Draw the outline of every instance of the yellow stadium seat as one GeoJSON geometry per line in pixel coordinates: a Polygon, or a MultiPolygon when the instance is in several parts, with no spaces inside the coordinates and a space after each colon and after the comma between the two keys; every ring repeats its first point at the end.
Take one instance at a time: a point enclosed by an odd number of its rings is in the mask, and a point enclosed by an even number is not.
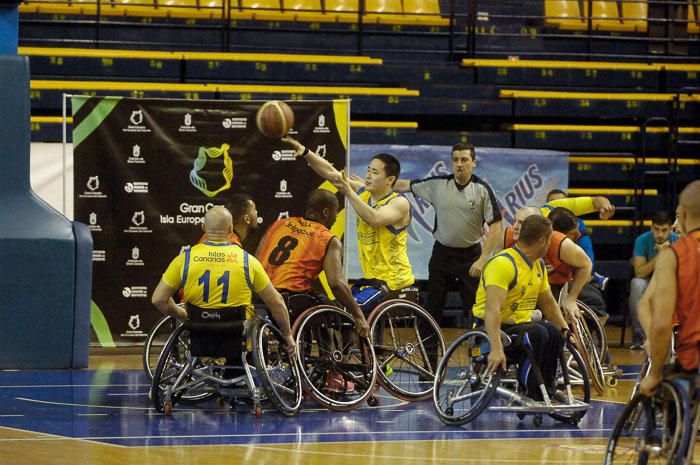
{"type": "Polygon", "coordinates": [[[618,11],[618,4],[614,1],[592,1],[592,26],[594,30],[619,31],[623,30],[624,25],[621,19],[621,11],[618,11]]]}
{"type": "Polygon", "coordinates": [[[625,1],[622,3],[623,19],[623,23],[633,26],[635,31],[640,32],[647,32],[648,5],[646,1],[625,1]]]}
{"type": "Polygon", "coordinates": [[[325,0],[325,15],[333,15],[339,22],[352,23],[356,23],[358,19],[359,4],[359,0],[325,0]]]}
{"type": "Polygon", "coordinates": [[[562,29],[573,30],[587,30],[587,2],[584,2],[584,11],[581,11],[578,0],[545,0],[545,25],[558,27],[562,29]]]}
{"type": "Polygon", "coordinates": [[[240,0],[241,9],[244,13],[252,11],[254,19],[268,21],[294,21],[294,14],[286,14],[281,11],[281,0],[240,0]]]}
{"type": "Polygon", "coordinates": [[[696,15],[697,11],[696,9],[700,8],[697,1],[691,1],[688,7],[688,34],[700,34],[700,18],[696,15]]]}
{"type": "Polygon", "coordinates": [[[440,16],[440,8],[438,0],[404,0],[403,4],[403,8],[404,14],[416,14],[435,15],[440,16]]]}
{"type": "Polygon", "coordinates": [[[313,22],[336,22],[336,16],[324,14],[322,9],[321,0],[283,0],[283,5],[285,13],[295,12],[295,18],[298,21],[313,22]]]}

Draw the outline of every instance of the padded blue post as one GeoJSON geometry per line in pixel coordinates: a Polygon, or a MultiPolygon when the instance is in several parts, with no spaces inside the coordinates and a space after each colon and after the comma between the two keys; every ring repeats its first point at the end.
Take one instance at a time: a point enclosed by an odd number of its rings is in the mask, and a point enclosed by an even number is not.
{"type": "Polygon", "coordinates": [[[2,167],[0,181],[0,368],[67,368],[72,366],[76,322],[74,316],[75,303],[76,249],[71,222],[64,217],[32,192],[29,179],[30,128],[29,68],[27,57],[0,56],[0,163],[2,167]]]}
{"type": "Polygon", "coordinates": [[[18,11],[17,4],[9,4],[0,4],[0,54],[15,55],[17,54],[18,41],[18,11]]]}
{"type": "Polygon", "coordinates": [[[92,262],[93,240],[88,226],[77,221],[72,224],[76,243],[76,257],[74,318],[73,341],[73,349],[72,368],[84,368],[88,366],[90,336],[90,315],[92,288],[92,262]]]}

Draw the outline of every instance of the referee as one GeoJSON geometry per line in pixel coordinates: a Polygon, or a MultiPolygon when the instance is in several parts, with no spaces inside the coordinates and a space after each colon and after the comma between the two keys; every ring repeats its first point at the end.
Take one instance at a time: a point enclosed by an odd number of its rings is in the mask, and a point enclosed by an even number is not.
{"type": "Polygon", "coordinates": [[[459,281],[459,292],[469,328],[472,322],[472,309],[482,270],[502,232],[502,217],[492,188],[483,180],[472,174],[477,161],[473,145],[459,143],[452,147],[451,160],[453,174],[433,177],[417,180],[398,180],[393,189],[398,192],[410,192],[430,203],[435,211],[435,221],[433,236],[435,240],[429,264],[428,295],[427,309],[440,325],[449,284],[459,281]],[[484,224],[489,225],[483,249],[480,242],[484,224]]]}

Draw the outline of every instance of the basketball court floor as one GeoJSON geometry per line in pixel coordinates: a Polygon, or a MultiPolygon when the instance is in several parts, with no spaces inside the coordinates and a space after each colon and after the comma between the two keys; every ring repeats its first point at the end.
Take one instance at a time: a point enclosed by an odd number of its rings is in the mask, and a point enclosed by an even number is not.
{"type": "Polygon", "coordinates": [[[92,355],[88,370],[52,370],[0,371],[0,464],[171,464],[248,463],[282,465],[309,464],[341,464],[384,465],[437,463],[540,464],[601,464],[608,435],[627,399],[643,355],[640,351],[613,349],[614,360],[626,374],[615,388],[607,388],[604,396],[595,396],[590,409],[577,428],[546,417],[540,427],[534,427],[531,416],[520,421],[515,414],[486,412],[470,424],[458,427],[444,425],[435,414],[431,400],[408,404],[380,391],[379,405],[342,413],[320,409],[310,401],[305,401],[302,411],[293,418],[283,417],[271,408],[267,410],[257,419],[247,407],[234,410],[217,406],[215,401],[195,405],[177,404],[171,417],[156,413],[148,397],[149,384],[137,352],[121,355],[92,355]]]}

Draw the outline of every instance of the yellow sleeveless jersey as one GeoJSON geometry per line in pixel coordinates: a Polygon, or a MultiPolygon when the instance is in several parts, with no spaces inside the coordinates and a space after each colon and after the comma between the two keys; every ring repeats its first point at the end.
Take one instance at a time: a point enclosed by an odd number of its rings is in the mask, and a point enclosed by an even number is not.
{"type": "MultiPolygon", "coordinates": [[[[365,279],[379,279],[386,282],[390,290],[399,290],[413,284],[414,280],[410,263],[408,259],[406,242],[407,234],[407,227],[398,229],[388,226],[373,228],[357,215],[357,227],[359,258],[365,279]]],[[[359,197],[369,205],[376,210],[386,205],[400,194],[392,192],[380,200],[373,206],[371,202],[371,194],[363,188],[358,193],[359,197]]]]}
{"type": "Polygon", "coordinates": [[[217,243],[208,241],[196,245],[184,251],[171,262],[162,277],[163,281],[173,289],[184,288],[184,301],[202,308],[217,308],[243,306],[248,306],[247,317],[253,316],[252,291],[260,292],[267,286],[269,279],[262,266],[257,259],[238,246],[230,243],[217,243]]]}
{"type": "Polygon", "coordinates": [[[539,294],[548,290],[549,286],[546,269],[544,261],[540,259],[532,264],[517,246],[505,250],[490,259],[484,267],[476,297],[476,303],[473,309],[474,316],[485,320],[486,286],[494,285],[507,291],[506,300],[501,310],[501,322],[519,324],[531,321],[531,316],[536,307],[539,294]]]}

